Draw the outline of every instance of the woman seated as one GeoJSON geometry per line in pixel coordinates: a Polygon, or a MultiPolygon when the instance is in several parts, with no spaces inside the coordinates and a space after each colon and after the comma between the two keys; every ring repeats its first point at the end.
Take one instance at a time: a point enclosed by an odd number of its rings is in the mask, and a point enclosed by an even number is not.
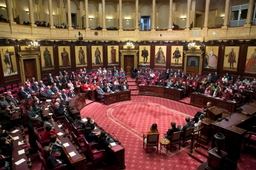
{"type": "Polygon", "coordinates": [[[68,80],[67,86],[69,88],[67,89],[74,90],[74,84],[70,81],[72,80],[68,80]]]}
{"type": "Polygon", "coordinates": [[[51,137],[50,135],[50,142],[49,146],[51,149],[51,154],[60,155],[58,156],[64,155],[63,149],[62,148],[62,144],[60,140],[58,139],[56,135],[52,135],[51,137]]]}
{"type": "Polygon", "coordinates": [[[225,91],[221,94],[221,98],[224,100],[229,100],[230,98],[230,92],[229,94],[227,90],[223,90],[225,91]]]}
{"type": "Polygon", "coordinates": [[[143,79],[140,84],[141,85],[147,85],[148,84],[146,80],[147,79],[143,79]]]}
{"type": "Polygon", "coordinates": [[[194,124],[194,131],[200,130],[199,129],[201,126],[203,118],[205,118],[205,115],[203,114],[201,114],[197,123],[194,124]]]}
{"type": "MultiPolygon", "coordinates": [[[[147,134],[159,134],[158,128],[156,123],[153,123],[150,128],[150,129],[147,134]]],[[[147,143],[147,135],[143,135],[144,141],[144,143],[147,143]]]]}
{"type": "Polygon", "coordinates": [[[53,126],[46,126],[45,129],[42,134],[42,142],[49,142],[50,140],[50,136],[55,135],[57,135],[57,133],[54,128],[53,126]]]}

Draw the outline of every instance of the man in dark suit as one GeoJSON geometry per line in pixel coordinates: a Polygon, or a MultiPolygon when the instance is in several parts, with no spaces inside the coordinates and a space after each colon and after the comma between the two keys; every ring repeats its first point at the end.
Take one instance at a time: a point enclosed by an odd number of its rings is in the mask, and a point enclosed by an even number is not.
{"type": "Polygon", "coordinates": [[[56,115],[57,116],[65,116],[70,122],[74,122],[73,118],[70,116],[66,108],[62,107],[59,106],[61,106],[59,102],[55,102],[54,107],[54,112],[56,115]]]}
{"type": "Polygon", "coordinates": [[[181,130],[180,129],[179,126],[177,129],[176,124],[176,122],[171,122],[171,127],[173,128],[169,129],[168,130],[166,134],[166,138],[170,140],[173,133],[181,130]]]}
{"type": "Polygon", "coordinates": [[[60,91],[56,83],[53,83],[53,85],[51,89],[52,89],[52,93],[53,92],[56,94],[60,91]]]}
{"type": "Polygon", "coordinates": [[[182,128],[181,130],[183,134],[184,134],[187,129],[190,128],[194,126],[194,122],[189,120],[191,119],[188,117],[185,118],[186,123],[182,128]]]}
{"type": "Polygon", "coordinates": [[[30,105],[28,105],[26,109],[27,109],[27,117],[28,117],[30,121],[40,121],[38,122],[43,123],[43,121],[41,117],[37,114],[35,114],[32,110],[32,106],[30,105]]]}
{"type": "Polygon", "coordinates": [[[15,106],[17,106],[19,102],[17,99],[13,97],[11,91],[7,91],[6,101],[10,103],[10,102],[14,103],[15,106]]]}
{"type": "Polygon", "coordinates": [[[125,80],[121,86],[121,91],[125,91],[129,90],[129,87],[126,81],[125,80]]]}
{"type": "Polygon", "coordinates": [[[47,79],[48,79],[48,85],[52,85],[54,82],[54,80],[51,73],[49,73],[49,75],[47,79]]]}
{"type": "Polygon", "coordinates": [[[24,99],[28,99],[31,98],[31,94],[30,94],[25,91],[23,86],[21,86],[20,89],[19,94],[20,92],[20,94],[24,99]]]}
{"type": "Polygon", "coordinates": [[[39,93],[39,97],[50,98],[52,98],[45,92],[43,87],[41,87],[39,93]]]}
{"type": "Polygon", "coordinates": [[[32,89],[36,92],[38,92],[40,89],[39,85],[38,87],[38,83],[39,82],[35,81],[32,87],[32,89]]]}
{"type": "Polygon", "coordinates": [[[40,89],[41,87],[46,88],[46,85],[44,84],[42,80],[41,81],[40,79],[39,84],[40,89]]]}

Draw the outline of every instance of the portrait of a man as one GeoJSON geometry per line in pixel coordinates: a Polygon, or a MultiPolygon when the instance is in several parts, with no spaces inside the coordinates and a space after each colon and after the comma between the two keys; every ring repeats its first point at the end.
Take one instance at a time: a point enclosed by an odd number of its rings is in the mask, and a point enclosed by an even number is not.
{"type": "Polygon", "coordinates": [[[70,47],[68,46],[58,46],[59,61],[59,65],[62,67],[69,67],[71,66],[70,53],[70,47]]]}
{"type": "Polygon", "coordinates": [[[217,46],[206,46],[206,49],[204,61],[204,68],[217,69],[218,60],[218,56],[216,55],[218,55],[219,47],[217,46]]]}
{"type": "Polygon", "coordinates": [[[103,62],[102,58],[103,60],[102,55],[102,46],[93,46],[91,47],[92,51],[91,50],[92,58],[92,64],[95,65],[102,65],[103,63],[103,62]]]}
{"type": "Polygon", "coordinates": [[[256,46],[249,46],[247,52],[246,62],[245,71],[246,72],[252,73],[256,73],[256,46]]]}
{"type": "Polygon", "coordinates": [[[17,63],[15,54],[14,49],[14,47],[10,46],[2,46],[4,47],[0,47],[0,51],[2,63],[3,73],[4,71],[4,76],[7,76],[14,75],[18,73],[17,70],[17,63]]]}
{"type": "Polygon", "coordinates": [[[108,46],[107,50],[108,48],[108,63],[112,65],[114,64],[118,64],[119,62],[119,54],[118,56],[119,52],[119,47],[117,46],[108,46]]]}
{"type": "Polygon", "coordinates": [[[149,65],[150,63],[150,46],[140,46],[139,49],[139,63],[145,65],[149,65]]]}
{"type": "Polygon", "coordinates": [[[86,66],[87,64],[87,53],[86,46],[75,46],[76,61],[76,65],[79,66],[86,66]]]}
{"type": "Polygon", "coordinates": [[[172,46],[171,51],[172,49],[171,64],[173,66],[181,66],[183,61],[183,46],[172,46]]]}
{"type": "Polygon", "coordinates": [[[155,64],[158,65],[165,65],[166,63],[166,46],[155,46],[155,64]]]}
{"type": "Polygon", "coordinates": [[[43,69],[49,69],[54,67],[53,54],[53,47],[51,46],[40,46],[41,60],[41,64],[43,69]]]}
{"type": "Polygon", "coordinates": [[[239,56],[238,57],[239,51],[239,47],[235,46],[229,46],[225,48],[224,58],[223,69],[225,70],[229,70],[236,71],[237,67],[238,58],[239,56]]]}

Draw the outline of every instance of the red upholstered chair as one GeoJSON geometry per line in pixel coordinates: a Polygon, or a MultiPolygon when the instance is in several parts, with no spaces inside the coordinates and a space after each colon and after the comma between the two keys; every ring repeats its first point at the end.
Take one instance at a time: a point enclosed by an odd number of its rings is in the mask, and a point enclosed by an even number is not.
{"type": "Polygon", "coordinates": [[[5,87],[7,92],[7,90],[10,90],[12,89],[12,86],[10,85],[8,85],[5,87]]]}
{"type": "Polygon", "coordinates": [[[106,156],[104,155],[106,155],[104,150],[100,150],[96,149],[97,144],[96,143],[92,144],[88,143],[86,139],[84,139],[86,148],[87,149],[87,153],[89,158],[89,160],[92,164],[96,164],[101,162],[105,160],[106,156]]]}
{"type": "Polygon", "coordinates": [[[55,170],[66,169],[66,165],[64,164],[62,164],[52,169],[49,169],[46,162],[42,153],[38,151],[39,156],[42,164],[41,169],[42,170],[43,167],[44,169],[45,170],[55,170]]]}
{"type": "Polygon", "coordinates": [[[150,147],[157,147],[157,152],[158,152],[159,136],[159,134],[146,134],[148,135],[143,135],[143,148],[146,147],[146,151],[147,153],[147,149],[150,147]]]}
{"type": "Polygon", "coordinates": [[[84,137],[81,136],[79,137],[78,138],[72,130],[71,133],[72,138],[78,146],[79,146],[83,153],[85,153],[87,150],[85,143],[85,141],[84,137]]]}
{"type": "Polygon", "coordinates": [[[12,88],[14,88],[18,87],[18,84],[12,84],[12,88]]]}
{"type": "Polygon", "coordinates": [[[246,135],[244,137],[244,144],[243,148],[246,149],[247,149],[251,146],[250,145],[256,146],[256,126],[253,126],[251,130],[253,131],[247,131],[246,135]]]}
{"type": "Polygon", "coordinates": [[[50,139],[49,141],[42,141],[42,134],[44,130],[44,127],[39,127],[41,128],[34,128],[34,131],[37,139],[35,139],[43,145],[41,146],[46,146],[50,143],[50,139]]]}

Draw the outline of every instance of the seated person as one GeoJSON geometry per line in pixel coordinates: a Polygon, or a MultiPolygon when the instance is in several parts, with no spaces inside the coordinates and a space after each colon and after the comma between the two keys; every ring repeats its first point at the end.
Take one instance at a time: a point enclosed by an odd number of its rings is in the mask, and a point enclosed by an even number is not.
{"type": "Polygon", "coordinates": [[[46,127],[42,134],[42,142],[46,142],[50,141],[50,137],[53,135],[57,135],[57,133],[54,128],[55,127],[46,126],[46,127]]]}
{"type": "Polygon", "coordinates": [[[149,85],[151,86],[155,86],[156,84],[154,80],[153,79],[149,81],[149,85]]]}
{"type": "Polygon", "coordinates": [[[203,119],[204,117],[205,119],[205,115],[201,114],[197,123],[194,124],[194,131],[199,130],[200,126],[201,128],[201,123],[203,119]]]}
{"type": "Polygon", "coordinates": [[[26,110],[27,108],[27,117],[28,117],[30,121],[39,121],[37,122],[43,123],[43,121],[40,115],[35,112],[32,111],[32,105],[27,105],[26,110]]]}
{"type": "Polygon", "coordinates": [[[181,130],[180,129],[179,127],[176,127],[176,122],[171,122],[171,127],[173,128],[169,129],[168,130],[166,134],[166,138],[170,140],[173,133],[181,130]]]}
{"type": "Polygon", "coordinates": [[[202,115],[206,116],[206,113],[208,109],[212,107],[212,103],[211,102],[207,102],[206,107],[206,108],[201,109],[204,111],[202,112],[198,111],[195,115],[193,119],[192,119],[196,124],[199,120],[200,115],[204,114],[202,115]]]}
{"type": "Polygon", "coordinates": [[[148,84],[146,80],[147,79],[143,79],[140,84],[141,85],[147,85],[148,84]]]}
{"type": "Polygon", "coordinates": [[[227,90],[223,90],[225,91],[221,94],[221,99],[225,100],[229,100],[230,99],[230,95],[227,90]]]}
{"type": "Polygon", "coordinates": [[[2,150],[0,148],[0,169],[5,170],[9,170],[10,168],[10,163],[9,158],[11,157],[7,156],[6,156],[2,154],[2,150]]]}
{"type": "Polygon", "coordinates": [[[53,83],[53,85],[51,89],[53,93],[57,94],[60,90],[59,89],[56,83],[53,83]]]}
{"type": "Polygon", "coordinates": [[[159,86],[164,86],[164,80],[162,79],[156,84],[159,86]]]}
{"type": "Polygon", "coordinates": [[[66,108],[62,107],[62,106],[59,102],[55,102],[54,107],[54,112],[56,115],[57,116],[65,116],[70,122],[74,122],[73,118],[71,116],[66,108]]]}
{"type": "Polygon", "coordinates": [[[56,158],[51,155],[51,148],[49,146],[45,146],[44,148],[45,158],[46,163],[48,168],[51,169],[55,168],[63,164],[64,163],[60,160],[56,158]]]}
{"type": "Polygon", "coordinates": [[[55,154],[59,155],[59,156],[64,154],[62,147],[62,143],[61,142],[57,137],[56,135],[52,135],[51,137],[50,135],[50,142],[49,146],[51,149],[51,154],[55,154]]]}
{"type": "Polygon", "coordinates": [[[104,98],[104,96],[105,92],[99,87],[101,86],[97,86],[96,91],[100,98],[104,98]]]}
{"type": "Polygon", "coordinates": [[[43,87],[41,87],[39,93],[39,97],[48,98],[52,98],[51,95],[50,95],[46,92],[45,91],[43,87]]]}
{"type": "Polygon", "coordinates": [[[179,81],[175,81],[177,82],[173,85],[174,87],[175,88],[181,88],[181,83],[180,85],[179,81]]]}
{"type": "Polygon", "coordinates": [[[10,156],[11,158],[13,149],[13,142],[12,144],[13,138],[10,136],[6,137],[2,137],[0,140],[0,144],[2,153],[1,154],[6,156],[10,156]]]}
{"type": "Polygon", "coordinates": [[[103,132],[100,132],[100,134],[98,138],[97,148],[98,150],[107,149],[109,144],[108,140],[107,142],[107,137],[105,133],[106,132],[101,131],[103,132]]]}
{"type": "Polygon", "coordinates": [[[10,106],[5,97],[6,96],[0,96],[0,107],[1,107],[5,106],[9,108],[10,106]]]}
{"type": "Polygon", "coordinates": [[[46,89],[46,94],[47,92],[48,96],[52,97],[56,94],[52,91],[51,86],[48,85],[46,89]]]}
{"type": "Polygon", "coordinates": [[[189,120],[191,119],[188,117],[185,118],[186,123],[182,128],[181,130],[184,136],[185,131],[189,128],[190,128],[194,126],[194,122],[189,120]]]}
{"type": "Polygon", "coordinates": [[[45,130],[47,126],[52,127],[56,126],[55,125],[55,124],[54,120],[52,116],[48,115],[47,117],[46,115],[46,120],[44,122],[44,128],[45,130]]]}
{"type": "Polygon", "coordinates": [[[170,88],[173,86],[173,81],[170,79],[167,83],[167,86],[165,87],[170,88]]]}
{"type": "Polygon", "coordinates": [[[10,118],[11,120],[11,113],[9,108],[5,105],[3,105],[0,110],[0,123],[3,129],[9,130],[11,127],[10,118]]]}
{"type": "Polygon", "coordinates": [[[197,93],[203,94],[204,92],[203,86],[200,84],[198,88],[196,90],[197,93]]]}
{"type": "Polygon", "coordinates": [[[129,89],[129,87],[126,81],[124,81],[121,86],[121,90],[124,91],[130,90],[129,89]]]}
{"type": "Polygon", "coordinates": [[[90,122],[91,120],[87,118],[88,119],[82,119],[81,123],[83,123],[83,126],[82,127],[84,131],[84,135],[85,139],[89,142],[94,142],[98,141],[98,139],[97,135],[99,135],[99,133],[95,133],[93,132],[95,125],[90,122]]]}
{"type": "Polygon", "coordinates": [[[23,86],[21,86],[20,89],[19,94],[20,92],[20,94],[24,99],[28,99],[31,98],[31,94],[30,94],[25,91],[23,86]]]}
{"type": "Polygon", "coordinates": [[[69,90],[68,95],[69,98],[74,98],[76,94],[75,94],[74,90],[69,90]]]}

